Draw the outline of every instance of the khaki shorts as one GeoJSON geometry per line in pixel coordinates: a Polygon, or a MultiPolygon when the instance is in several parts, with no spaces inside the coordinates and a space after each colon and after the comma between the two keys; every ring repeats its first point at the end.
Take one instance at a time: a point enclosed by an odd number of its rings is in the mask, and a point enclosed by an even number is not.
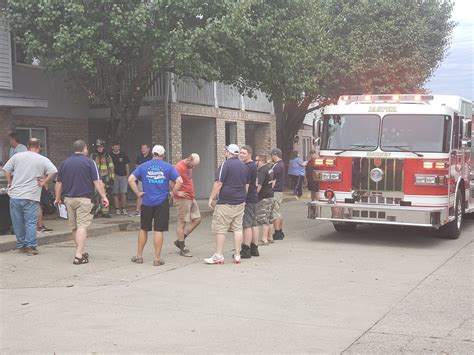
{"type": "Polygon", "coordinates": [[[65,197],[64,202],[67,209],[68,215],[68,220],[69,224],[73,229],[82,228],[87,228],[91,223],[93,219],[93,214],[91,214],[93,204],[90,198],[74,197],[65,197]]]}
{"type": "Polygon", "coordinates": [[[281,219],[282,217],[281,210],[281,206],[283,199],[283,193],[281,192],[274,192],[274,201],[272,213],[272,220],[281,219]]]}
{"type": "Polygon", "coordinates": [[[229,231],[234,232],[242,231],[243,227],[242,226],[243,218],[245,207],[245,202],[237,205],[219,204],[215,206],[211,227],[212,231],[217,234],[225,234],[229,231]]]}
{"type": "Polygon", "coordinates": [[[181,223],[188,223],[196,219],[201,218],[200,211],[196,200],[191,200],[178,198],[174,198],[174,204],[176,205],[178,214],[178,221],[181,223]]]}

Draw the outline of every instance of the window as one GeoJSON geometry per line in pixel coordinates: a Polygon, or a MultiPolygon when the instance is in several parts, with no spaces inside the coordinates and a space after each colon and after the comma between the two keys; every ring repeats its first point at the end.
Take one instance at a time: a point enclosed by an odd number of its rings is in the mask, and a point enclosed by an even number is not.
{"type": "Polygon", "coordinates": [[[378,145],[378,140],[380,121],[380,117],[376,115],[352,114],[354,115],[332,115],[324,116],[322,137],[321,142],[321,149],[346,150],[353,150],[372,151],[376,149],[378,145]]]}
{"type": "Polygon", "coordinates": [[[458,115],[454,115],[453,126],[453,134],[452,145],[452,149],[456,150],[460,148],[462,139],[461,140],[462,135],[461,126],[461,120],[458,115]]]}
{"type": "Polygon", "coordinates": [[[304,137],[303,140],[303,145],[302,147],[303,151],[303,155],[302,159],[305,161],[309,160],[309,153],[311,150],[311,138],[307,137],[304,137]]]}
{"type": "Polygon", "coordinates": [[[46,133],[46,129],[44,128],[35,128],[17,127],[14,131],[18,133],[19,138],[19,142],[25,145],[27,145],[28,141],[32,138],[36,138],[41,140],[42,144],[42,149],[41,154],[46,156],[47,154],[46,133]]]}
{"type": "Polygon", "coordinates": [[[446,131],[450,124],[449,116],[435,115],[401,115],[391,114],[384,117],[382,128],[381,149],[385,151],[406,151],[429,152],[447,152],[449,149],[446,139],[446,131]]]}
{"type": "Polygon", "coordinates": [[[236,144],[237,142],[237,124],[234,122],[226,122],[225,125],[225,144],[226,146],[230,144],[236,144]]]}
{"type": "Polygon", "coordinates": [[[12,50],[13,58],[13,62],[16,64],[21,64],[28,65],[36,67],[41,67],[39,58],[33,57],[35,58],[29,59],[27,56],[25,48],[14,40],[14,35],[11,36],[11,37],[13,52],[12,50]]]}

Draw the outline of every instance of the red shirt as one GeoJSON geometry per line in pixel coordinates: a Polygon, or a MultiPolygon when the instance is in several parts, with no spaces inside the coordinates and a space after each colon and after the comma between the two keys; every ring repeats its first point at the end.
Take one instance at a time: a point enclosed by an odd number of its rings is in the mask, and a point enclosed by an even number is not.
{"type": "MultiPolygon", "coordinates": [[[[179,191],[181,191],[187,193],[188,195],[187,199],[192,200],[195,198],[192,177],[192,169],[189,168],[186,163],[185,160],[182,160],[177,163],[175,167],[179,174],[182,178],[183,179],[183,183],[179,191]]],[[[179,197],[175,195],[175,197],[179,198],[181,197],[179,197]]]]}

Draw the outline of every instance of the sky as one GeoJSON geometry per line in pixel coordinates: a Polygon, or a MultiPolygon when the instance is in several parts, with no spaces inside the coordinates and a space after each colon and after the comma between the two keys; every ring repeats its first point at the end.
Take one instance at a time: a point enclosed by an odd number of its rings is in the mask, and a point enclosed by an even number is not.
{"type": "Polygon", "coordinates": [[[454,0],[453,19],[458,23],[453,31],[452,42],[447,55],[431,79],[426,85],[426,88],[434,94],[447,94],[458,95],[474,101],[474,54],[474,0],[454,0]]]}

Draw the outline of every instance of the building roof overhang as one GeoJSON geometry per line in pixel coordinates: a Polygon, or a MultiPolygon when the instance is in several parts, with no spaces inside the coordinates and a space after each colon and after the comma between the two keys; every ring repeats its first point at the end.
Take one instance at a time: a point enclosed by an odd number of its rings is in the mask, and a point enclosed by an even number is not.
{"type": "Polygon", "coordinates": [[[9,92],[5,93],[0,90],[0,108],[48,108],[48,100],[40,98],[34,97],[23,96],[9,92]]]}

